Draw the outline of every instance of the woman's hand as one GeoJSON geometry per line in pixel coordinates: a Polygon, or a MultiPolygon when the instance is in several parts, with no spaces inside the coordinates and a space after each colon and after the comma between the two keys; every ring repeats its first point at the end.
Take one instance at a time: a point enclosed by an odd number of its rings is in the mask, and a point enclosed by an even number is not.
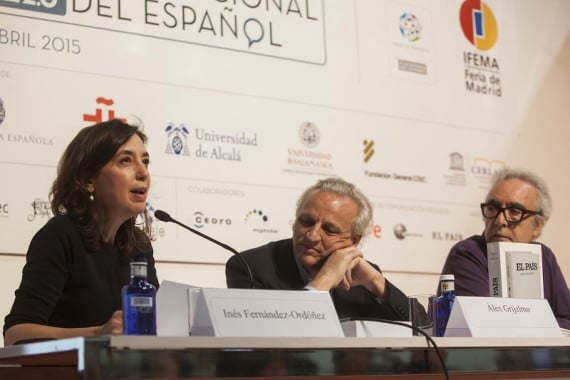
{"type": "Polygon", "coordinates": [[[116,310],[112,315],[106,323],[100,327],[96,334],[97,336],[108,335],[121,335],[123,332],[123,314],[122,310],[116,310]]]}

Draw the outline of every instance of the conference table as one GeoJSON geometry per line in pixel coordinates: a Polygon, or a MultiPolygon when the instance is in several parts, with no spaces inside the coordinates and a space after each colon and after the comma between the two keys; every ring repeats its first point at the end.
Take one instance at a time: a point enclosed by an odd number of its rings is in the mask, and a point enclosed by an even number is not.
{"type": "MultiPolygon", "coordinates": [[[[250,379],[337,379],[445,379],[441,361],[432,345],[424,337],[380,338],[306,338],[215,337],[106,336],[94,338],[75,338],[38,342],[0,348],[0,379],[85,379],[210,379],[217,378],[250,379]]],[[[570,378],[570,338],[468,338],[434,338],[451,379],[557,379],[570,378]]]]}

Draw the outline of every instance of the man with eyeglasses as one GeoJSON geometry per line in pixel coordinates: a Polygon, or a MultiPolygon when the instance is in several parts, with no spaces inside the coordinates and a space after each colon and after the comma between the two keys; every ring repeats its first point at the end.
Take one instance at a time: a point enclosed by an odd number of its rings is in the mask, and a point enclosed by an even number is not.
{"type": "Polygon", "coordinates": [[[226,262],[226,279],[228,288],[249,288],[285,290],[329,290],[339,318],[377,318],[395,320],[408,320],[408,298],[403,292],[385,278],[378,266],[364,259],[363,254],[359,248],[360,242],[371,229],[373,217],[373,210],[368,198],[352,184],[340,178],[328,178],[319,181],[304,192],[298,200],[292,238],[277,241],[243,252],[242,256],[249,264],[255,283],[251,284],[247,271],[235,255],[226,262]]]}
{"type": "MultiPolygon", "coordinates": [[[[461,296],[489,296],[487,253],[487,243],[496,242],[534,243],[541,233],[551,214],[552,208],[552,201],[546,185],[542,179],[529,171],[506,168],[494,174],[492,185],[484,203],[480,204],[485,226],[483,235],[475,235],[456,244],[451,248],[441,273],[455,275],[455,294],[461,296]]],[[[570,330],[570,291],[552,250],[543,244],[537,243],[541,245],[544,289],[544,296],[548,301],[560,326],[570,330]]]]}

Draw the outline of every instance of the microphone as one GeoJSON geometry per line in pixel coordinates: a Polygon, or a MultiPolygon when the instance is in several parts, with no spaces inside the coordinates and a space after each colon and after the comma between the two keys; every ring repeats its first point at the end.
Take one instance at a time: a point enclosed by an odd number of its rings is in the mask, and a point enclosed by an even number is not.
{"type": "Polygon", "coordinates": [[[244,265],[247,270],[248,275],[250,284],[250,288],[254,288],[254,281],[252,272],[250,266],[240,252],[226,244],[219,241],[207,235],[184,224],[173,218],[166,212],[162,210],[156,210],[153,215],[159,220],[165,222],[172,222],[192,232],[205,239],[210,241],[227,250],[231,252],[239,258],[244,265]]]}

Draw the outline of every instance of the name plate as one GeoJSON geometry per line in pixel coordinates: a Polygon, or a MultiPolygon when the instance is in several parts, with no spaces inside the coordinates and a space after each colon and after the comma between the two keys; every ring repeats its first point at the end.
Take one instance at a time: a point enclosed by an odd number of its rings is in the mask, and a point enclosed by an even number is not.
{"type": "MultiPolygon", "coordinates": [[[[341,323],[343,331],[346,337],[413,337],[412,328],[400,325],[374,321],[362,321],[357,320],[353,321],[345,321],[341,323]]],[[[400,322],[402,323],[411,324],[408,322],[400,322]]]]}
{"type": "Polygon", "coordinates": [[[187,284],[164,280],[160,284],[156,299],[157,336],[188,336],[190,331],[189,326],[191,321],[190,314],[192,304],[189,296],[196,293],[190,293],[193,291],[199,291],[201,288],[187,284]]]}
{"type": "Polygon", "coordinates": [[[545,299],[527,299],[484,297],[473,297],[457,296],[454,303],[445,333],[445,337],[466,337],[470,336],[475,337],[561,337],[562,333],[548,303],[545,299]]]}
{"type": "Polygon", "coordinates": [[[343,331],[331,298],[329,292],[313,291],[293,291],[245,289],[203,288],[197,298],[191,331],[191,335],[226,337],[344,337],[343,331]]]}

